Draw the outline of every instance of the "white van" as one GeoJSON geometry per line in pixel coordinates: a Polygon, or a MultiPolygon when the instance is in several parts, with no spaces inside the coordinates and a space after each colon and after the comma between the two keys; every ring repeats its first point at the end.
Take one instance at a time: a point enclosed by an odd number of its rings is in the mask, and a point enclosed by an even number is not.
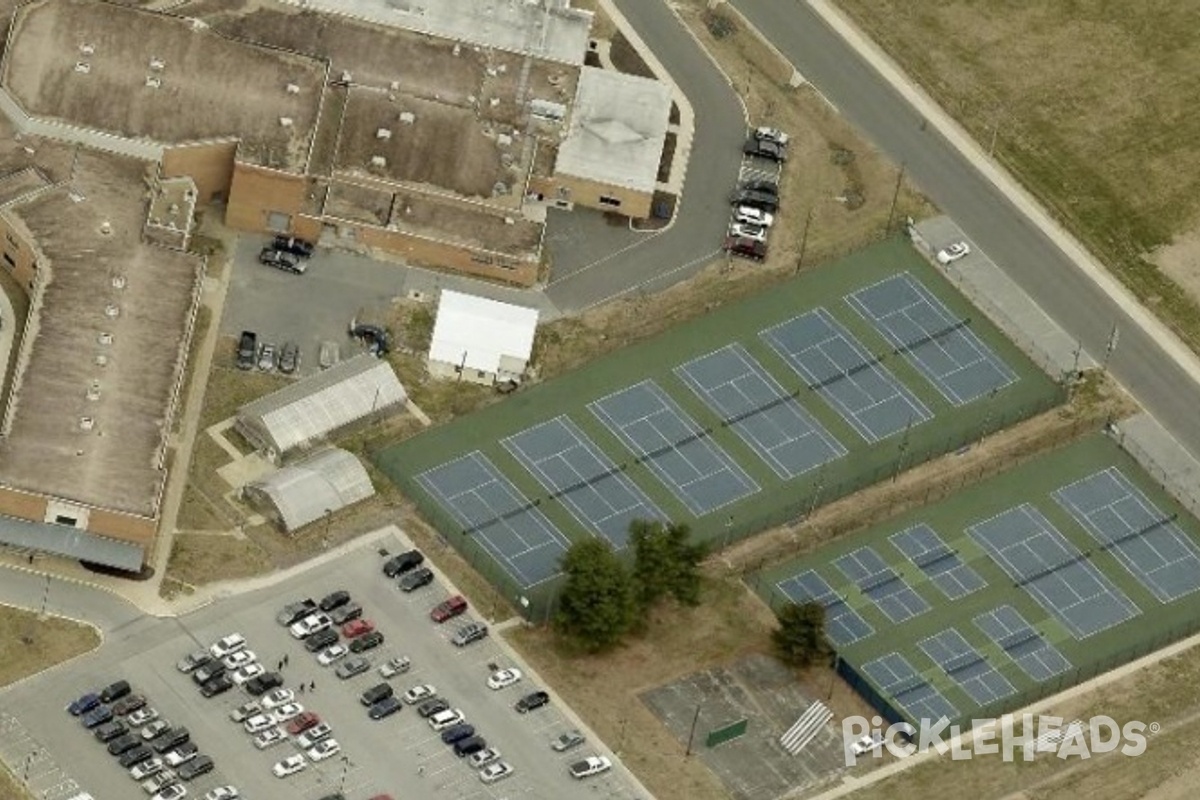
{"type": "Polygon", "coordinates": [[[435,714],[428,719],[430,727],[435,731],[441,731],[450,727],[463,721],[464,716],[461,710],[457,709],[449,709],[435,714]]]}

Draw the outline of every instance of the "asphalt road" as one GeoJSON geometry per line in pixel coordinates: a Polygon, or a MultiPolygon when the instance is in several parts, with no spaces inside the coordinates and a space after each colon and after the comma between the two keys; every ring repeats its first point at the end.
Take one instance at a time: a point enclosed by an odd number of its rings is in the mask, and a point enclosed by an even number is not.
{"type": "MultiPolygon", "coordinates": [[[[805,3],[795,0],[732,0],[734,6],[747,17],[846,118],[905,169],[913,182],[956,221],[961,228],[1052,317],[1092,355],[1102,361],[1114,323],[1120,330],[1119,344],[1108,365],[1112,373],[1192,454],[1200,457],[1200,426],[1191,424],[1200,405],[1200,388],[1154,339],[1142,330],[1049,239],[1028,220],[977,168],[932,127],[922,127],[923,117],[805,3]]],[[[704,104],[697,104],[697,115],[703,120],[709,113],[704,104]]]]}
{"type": "MultiPolygon", "coordinates": [[[[523,716],[511,706],[523,694],[541,687],[530,677],[500,692],[485,688],[489,662],[509,667],[513,663],[495,636],[460,650],[447,641],[457,627],[470,619],[470,613],[441,627],[430,622],[428,609],[448,595],[438,583],[407,595],[381,575],[377,541],[309,569],[276,585],[223,600],[174,620],[143,616],[118,601],[110,609],[102,592],[75,584],[52,586],[50,610],[83,615],[75,604],[89,598],[105,630],[105,646],[82,658],[0,691],[0,748],[15,769],[23,765],[21,746],[54,760],[79,786],[100,798],[145,796],[76,720],[60,709],[83,692],[124,676],[170,721],[188,727],[201,751],[213,756],[217,768],[191,786],[188,797],[200,797],[215,785],[234,783],[250,797],[294,797],[315,800],[343,786],[348,800],[363,800],[384,791],[413,800],[492,800],[509,795],[538,800],[601,797],[628,800],[639,795],[621,767],[583,782],[570,779],[566,764],[597,751],[593,741],[567,754],[554,753],[547,742],[573,725],[558,702],[523,716]],[[373,666],[401,653],[412,658],[412,671],[391,681],[398,694],[419,683],[434,684],[517,770],[511,778],[490,787],[448,749],[411,706],[383,722],[370,721],[357,696],[381,680],[374,671],[340,682],[273,620],[277,609],[287,602],[309,596],[318,598],[337,588],[348,588],[387,639],[381,647],[368,653],[373,666]],[[315,680],[316,689],[295,699],[330,722],[348,760],[329,759],[283,781],[270,775],[271,764],[296,751],[290,743],[259,752],[228,713],[249,698],[238,688],[211,700],[201,698],[189,677],[178,673],[174,665],[184,654],[236,630],[270,668],[285,654],[290,658],[284,673],[289,687],[315,680]]],[[[7,599],[12,583],[25,605],[40,592],[38,575],[29,586],[7,571],[0,588],[0,601],[7,599]]]]}
{"type": "Polygon", "coordinates": [[[585,242],[596,240],[611,244],[617,235],[600,229],[606,225],[601,214],[579,211],[580,219],[569,222],[552,217],[546,240],[554,259],[554,271],[546,293],[558,309],[571,314],[630,291],[656,292],[695,274],[719,252],[730,216],[727,198],[735,184],[741,162],[741,149],[746,131],[743,107],[723,76],[665,3],[642,0],[616,0],[616,6],[651,48],[694,107],[697,115],[695,136],[682,199],[673,226],[654,234],[625,234],[625,245],[606,249],[607,255],[582,262],[574,248],[586,247],[585,242]]]}

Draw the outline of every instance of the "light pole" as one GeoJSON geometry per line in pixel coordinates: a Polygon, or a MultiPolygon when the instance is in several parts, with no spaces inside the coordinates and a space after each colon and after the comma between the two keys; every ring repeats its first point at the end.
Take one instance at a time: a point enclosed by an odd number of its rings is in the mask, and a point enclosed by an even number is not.
{"type": "Polygon", "coordinates": [[[898,172],[897,178],[885,231],[885,237],[890,236],[900,193],[905,175],[906,165],[902,163],[898,172]]]}
{"type": "Polygon", "coordinates": [[[809,229],[812,219],[814,209],[810,206],[806,214],[805,221],[799,248],[799,253],[794,274],[798,275],[801,271],[803,267],[809,229]]]}

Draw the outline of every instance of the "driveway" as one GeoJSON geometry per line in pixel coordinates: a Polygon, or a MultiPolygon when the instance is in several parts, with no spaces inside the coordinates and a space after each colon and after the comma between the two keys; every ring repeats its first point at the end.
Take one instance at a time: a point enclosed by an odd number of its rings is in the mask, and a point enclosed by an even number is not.
{"type": "MultiPolygon", "coordinates": [[[[106,642],[97,652],[0,692],[0,754],[19,775],[30,756],[46,780],[77,786],[99,798],[141,796],[133,781],[63,707],[85,691],[124,677],[174,724],[186,726],[201,751],[214,757],[216,769],[189,788],[189,796],[201,796],[213,786],[232,782],[249,797],[294,797],[312,800],[342,788],[349,800],[361,800],[385,792],[411,800],[519,797],[550,800],[603,796],[628,800],[643,796],[619,765],[607,774],[581,782],[568,777],[567,764],[586,754],[606,752],[593,741],[566,755],[555,754],[547,744],[553,736],[578,724],[556,700],[549,706],[522,716],[511,708],[518,697],[541,686],[532,675],[506,690],[491,691],[485,685],[490,663],[514,665],[509,649],[495,636],[462,649],[450,645],[449,637],[472,613],[439,627],[430,621],[428,609],[448,595],[438,583],[406,595],[381,574],[381,543],[396,553],[407,544],[390,538],[373,541],[270,587],[225,599],[178,619],[128,618],[119,611],[105,611],[106,642]],[[273,620],[277,610],[287,602],[306,597],[318,598],[338,588],[348,588],[387,641],[367,654],[374,666],[397,654],[411,658],[411,672],[391,680],[398,694],[421,682],[435,685],[516,769],[514,776],[492,787],[485,786],[467,763],[455,757],[411,706],[379,723],[369,720],[358,696],[381,680],[375,670],[345,681],[339,680],[273,620]],[[331,723],[345,759],[334,757],[283,781],[271,776],[270,765],[297,750],[286,742],[262,752],[227,714],[248,699],[238,688],[211,700],[201,699],[189,676],[177,672],[175,664],[183,655],[234,631],[242,633],[261,660],[272,669],[285,654],[290,662],[283,671],[288,687],[314,682],[316,687],[295,699],[331,723]]],[[[51,609],[73,608],[79,599],[63,596],[52,601],[51,609]]],[[[25,586],[26,597],[37,596],[37,586],[25,586]]]]}
{"type": "MultiPolygon", "coordinates": [[[[733,5],[846,117],[907,171],[908,176],[1001,266],[1003,270],[1092,355],[1101,361],[1115,324],[1119,330],[1119,345],[1109,361],[1109,370],[1193,455],[1200,456],[1200,426],[1194,425],[1195,409],[1200,407],[1200,386],[1152,335],[1142,328],[935,127],[813,9],[810,3],[793,0],[732,0],[733,5]]],[[[702,104],[697,103],[697,115],[706,113],[702,104]]]]}
{"type": "Polygon", "coordinates": [[[613,228],[600,213],[580,209],[570,214],[551,212],[546,240],[555,267],[545,294],[564,313],[574,313],[636,290],[655,293],[695,274],[720,251],[729,217],[728,195],[735,185],[742,160],[741,147],[747,131],[743,107],[727,81],[668,6],[658,0],[615,0],[615,5],[648,44],[696,111],[695,135],[683,193],[672,226],[654,233],[634,233],[625,226],[613,228]]]}

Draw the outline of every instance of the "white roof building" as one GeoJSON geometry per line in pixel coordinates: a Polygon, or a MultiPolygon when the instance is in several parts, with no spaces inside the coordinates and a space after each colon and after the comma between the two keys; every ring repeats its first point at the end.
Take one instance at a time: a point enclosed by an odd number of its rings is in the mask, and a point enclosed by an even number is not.
{"type": "Polygon", "coordinates": [[[367,352],[349,359],[313,376],[303,379],[241,407],[237,412],[236,430],[274,459],[297,448],[314,444],[358,421],[389,413],[407,402],[407,394],[389,363],[367,352]]]}
{"type": "Polygon", "coordinates": [[[668,128],[672,102],[670,87],[658,80],[585,66],[580,73],[568,131],[559,148],[555,164],[555,173],[645,193],[653,193],[668,128]]]}
{"type": "Polygon", "coordinates": [[[352,504],[373,496],[375,492],[367,471],[355,456],[349,452],[338,448],[329,448],[315,453],[300,461],[280,469],[246,487],[247,494],[262,506],[267,506],[285,530],[290,532],[352,504]]]}
{"type": "Polygon", "coordinates": [[[436,377],[456,377],[478,383],[490,384],[499,381],[520,380],[530,360],[539,316],[538,310],[448,290],[442,290],[428,358],[430,372],[436,377]]]}

